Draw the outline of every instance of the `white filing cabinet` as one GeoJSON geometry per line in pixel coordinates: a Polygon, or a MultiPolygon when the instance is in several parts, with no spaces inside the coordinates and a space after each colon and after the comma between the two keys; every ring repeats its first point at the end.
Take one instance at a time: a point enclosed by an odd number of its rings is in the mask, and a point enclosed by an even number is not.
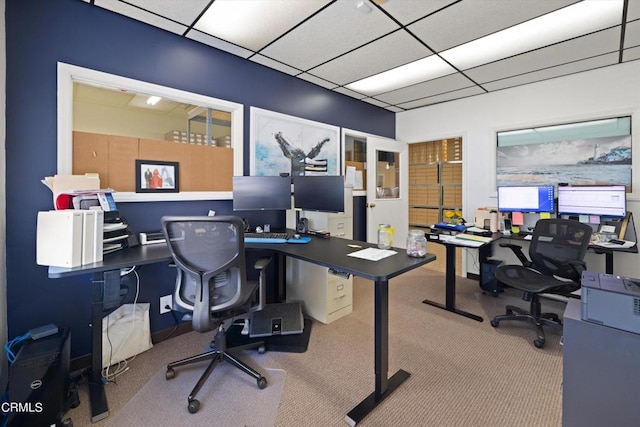
{"type": "MultiPolygon", "coordinates": [[[[306,315],[325,324],[329,323],[352,312],[353,292],[352,286],[353,277],[345,278],[329,273],[328,268],[302,261],[289,258],[287,262],[287,271],[286,296],[288,301],[301,301],[306,315]]],[[[306,217],[309,221],[309,228],[313,230],[322,230],[329,231],[332,238],[341,238],[352,239],[353,233],[353,200],[351,188],[345,188],[345,213],[301,212],[301,217],[306,217]]],[[[288,228],[295,228],[295,214],[291,213],[288,216],[288,228]]],[[[320,237],[311,237],[315,239],[320,237]]]]}

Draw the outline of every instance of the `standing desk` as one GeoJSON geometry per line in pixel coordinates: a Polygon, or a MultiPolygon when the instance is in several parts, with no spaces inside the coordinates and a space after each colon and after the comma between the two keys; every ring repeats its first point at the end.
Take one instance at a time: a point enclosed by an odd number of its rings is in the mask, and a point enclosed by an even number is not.
{"type": "MultiPolygon", "coordinates": [[[[285,257],[291,257],[317,264],[373,281],[375,286],[374,296],[374,362],[375,384],[374,391],[346,415],[345,421],[353,426],[360,421],[411,375],[400,368],[390,379],[388,375],[388,303],[388,285],[390,279],[435,260],[435,255],[429,254],[423,258],[414,258],[407,256],[404,249],[392,248],[399,253],[378,261],[369,261],[346,255],[361,249],[348,246],[353,244],[363,248],[376,246],[370,243],[339,238],[322,239],[315,237],[307,244],[245,244],[245,249],[253,249],[272,250],[279,258],[278,267],[281,280],[279,286],[283,286],[285,257]]],[[[49,278],[61,278],[83,274],[93,274],[92,329],[92,367],[89,380],[92,420],[96,422],[107,417],[109,413],[101,375],[102,357],[102,313],[104,272],[139,265],[172,261],[168,248],[164,245],[147,245],[127,249],[106,255],[102,262],[85,265],[73,268],[49,267],[49,278]]],[[[279,298],[284,295],[279,287],[279,298]]]]}
{"type": "Polygon", "coordinates": [[[456,248],[460,247],[478,249],[481,260],[486,260],[488,251],[490,253],[492,241],[477,246],[451,240],[443,240],[437,239],[430,239],[428,241],[444,245],[446,250],[446,263],[445,286],[445,305],[426,299],[423,303],[452,312],[456,314],[464,316],[479,322],[483,321],[482,317],[459,309],[455,307],[456,280],[456,273],[455,269],[456,263],[456,248]]]}

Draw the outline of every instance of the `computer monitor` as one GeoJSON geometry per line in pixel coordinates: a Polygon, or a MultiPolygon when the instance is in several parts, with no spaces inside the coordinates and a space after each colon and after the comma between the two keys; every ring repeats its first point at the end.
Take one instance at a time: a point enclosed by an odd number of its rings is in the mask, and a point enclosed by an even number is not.
{"type": "Polygon", "coordinates": [[[291,177],[269,176],[233,176],[233,211],[240,211],[279,210],[287,210],[291,208],[291,177]]]}
{"type": "Polygon", "coordinates": [[[558,214],[590,215],[594,215],[610,217],[626,217],[626,189],[624,185],[613,185],[609,186],[558,186],[558,214]]]}
{"type": "Polygon", "coordinates": [[[338,175],[328,176],[293,176],[294,198],[294,208],[310,211],[331,212],[344,212],[344,178],[338,175]]]}
{"type": "Polygon", "coordinates": [[[554,186],[550,185],[548,186],[502,186],[498,187],[498,211],[503,212],[543,213],[554,213],[554,186]]]}

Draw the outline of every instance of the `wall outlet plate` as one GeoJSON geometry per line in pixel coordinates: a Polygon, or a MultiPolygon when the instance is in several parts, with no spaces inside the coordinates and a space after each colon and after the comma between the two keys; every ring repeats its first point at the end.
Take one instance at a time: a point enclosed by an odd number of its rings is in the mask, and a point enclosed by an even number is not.
{"type": "Polygon", "coordinates": [[[167,295],[160,297],[160,306],[159,310],[160,314],[162,314],[167,313],[171,311],[172,303],[173,303],[172,299],[172,295],[167,295]],[[168,306],[170,308],[165,308],[168,306]]]}

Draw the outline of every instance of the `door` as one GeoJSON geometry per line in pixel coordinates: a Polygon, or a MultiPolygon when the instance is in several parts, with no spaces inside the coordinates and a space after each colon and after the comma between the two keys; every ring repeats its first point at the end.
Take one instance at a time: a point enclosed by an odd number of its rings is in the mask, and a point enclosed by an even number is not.
{"type": "Polygon", "coordinates": [[[408,144],[394,140],[375,137],[367,137],[367,169],[366,174],[367,178],[367,241],[372,243],[377,242],[377,230],[379,224],[389,224],[395,228],[393,246],[405,248],[406,244],[406,237],[408,233],[408,144]]]}

